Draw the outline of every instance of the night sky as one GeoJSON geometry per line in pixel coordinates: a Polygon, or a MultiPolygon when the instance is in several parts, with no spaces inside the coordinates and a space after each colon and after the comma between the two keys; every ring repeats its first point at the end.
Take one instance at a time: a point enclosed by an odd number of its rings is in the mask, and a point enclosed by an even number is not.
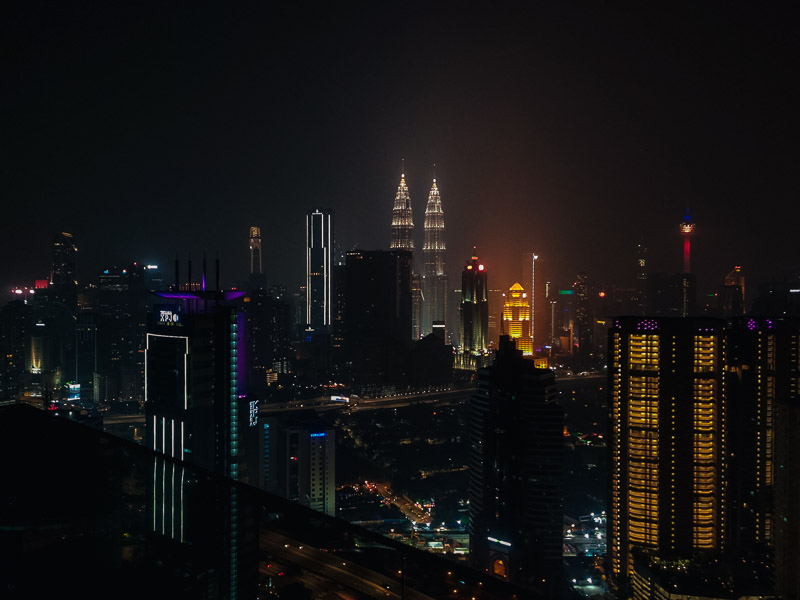
{"type": "Polygon", "coordinates": [[[648,245],[652,271],[680,271],[682,259],[678,225],[688,205],[697,227],[692,258],[701,293],[716,288],[733,265],[742,265],[749,284],[800,273],[798,186],[798,24],[787,3],[705,3],[690,5],[593,2],[566,8],[559,2],[522,4],[475,13],[464,3],[376,3],[321,12],[311,4],[232,6],[159,3],[22,3],[4,8],[0,26],[4,59],[0,286],[27,285],[49,273],[51,239],[56,231],[70,231],[78,238],[80,283],[94,279],[100,268],[137,261],[161,263],[171,273],[174,256],[221,255],[223,284],[232,285],[248,273],[248,226],[262,227],[267,280],[294,287],[304,279],[304,213],[313,206],[331,207],[336,215],[336,235],[343,248],[388,248],[392,204],[403,159],[414,210],[417,248],[422,248],[424,208],[435,164],[445,215],[451,288],[474,244],[490,270],[490,288],[508,287],[519,277],[521,252],[537,250],[551,279],[566,286],[581,271],[595,281],[632,282],[635,244],[648,245]]]}

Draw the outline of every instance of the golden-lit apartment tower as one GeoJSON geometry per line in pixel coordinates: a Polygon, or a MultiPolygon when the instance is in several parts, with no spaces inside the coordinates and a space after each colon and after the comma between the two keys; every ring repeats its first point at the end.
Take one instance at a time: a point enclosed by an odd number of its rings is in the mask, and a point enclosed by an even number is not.
{"type": "Polygon", "coordinates": [[[616,585],[633,573],[634,549],[639,548],[650,554],[689,557],[698,551],[723,550],[726,543],[726,394],[724,372],[726,345],[723,321],[709,318],[680,318],[620,317],[615,320],[609,332],[608,386],[609,390],[608,412],[609,484],[608,563],[610,579],[616,585]]]}
{"type": "Polygon", "coordinates": [[[502,316],[502,331],[516,343],[516,348],[522,351],[523,356],[533,356],[533,344],[531,336],[531,310],[527,294],[524,289],[519,283],[514,283],[504,295],[504,304],[502,316]]]}

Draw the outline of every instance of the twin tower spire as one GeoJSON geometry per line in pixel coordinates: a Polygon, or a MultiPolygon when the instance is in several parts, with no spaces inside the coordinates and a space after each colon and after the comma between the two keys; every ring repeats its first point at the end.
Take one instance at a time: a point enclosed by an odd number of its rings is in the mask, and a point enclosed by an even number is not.
{"type": "MultiPolygon", "coordinates": [[[[424,271],[421,280],[422,293],[418,331],[420,337],[430,334],[436,329],[440,331],[446,342],[446,297],[447,281],[445,266],[444,214],[439,190],[434,176],[426,207],[424,222],[425,240],[423,248],[424,271]]],[[[413,235],[414,227],[410,196],[403,172],[395,198],[392,213],[390,249],[414,251],[413,235]]]]}

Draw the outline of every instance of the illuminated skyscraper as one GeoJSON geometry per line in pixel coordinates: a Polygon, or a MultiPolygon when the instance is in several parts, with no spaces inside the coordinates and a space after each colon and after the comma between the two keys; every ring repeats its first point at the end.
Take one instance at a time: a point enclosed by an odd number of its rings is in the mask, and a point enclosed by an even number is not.
{"type": "Polygon", "coordinates": [[[413,251],[414,247],[413,238],[413,231],[414,227],[411,203],[408,188],[402,173],[395,198],[392,212],[390,249],[406,250],[413,251]]]}
{"type": "Polygon", "coordinates": [[[533,352],[532,338],[530,334],[531,312],[527,294],[524,289],[519,283],[515,283],[506,293],[502,316],[504,334],[509,336],[516,344],[517,349],[521,351],[524,356],[532,356],[533,352]]]}
{"type": "Polygon", "coordinates": [[[250,227],[250,241],[249,245],[250,253],[250,275],[263,274],[262,257],[262,242],[261,238],[260,227],[250,227]]]}
{"type": "Polygon", "coordinates": [[[684,221],[680,223],[680,231],[684,241],[683,246],[683,273],[691,273],[691,238],[693,235],[695,228],[695,224],[691,220],[688,209],[687,210],[684,221]]]}
{"type": "Polygon", "coordinates": [[[423,289],[423,312],[421,332],[422,337],[433,331],[434,323],[446,324],[447,316],[447,277],[445,271],[445,253],[446,247],[444,237],[444,218],[439,190],[434,177],[427,203],[424,222],[425,240],[423,250],[424,266],[423,289]]]}
{"type": "Polygon", "coordinates": [[[306,220],[307,244],[306,314],[306,323],[315,330],[328,327],[331,323],[332,307],[333,236],[333,220],[332,213],[325,209],[313,209],[308,212],[306,220]]]}
{"type": "Polygon", "coordinates": [[[258,456],[258,401],[250,401],[246,393],[246,320],[244,312],[237,301],[246,291],[171,291],[157,293],[163,304],[156,304],[148,320],[145,355],[145,410],[148,447],[179,461],[185,461],[216,472],[230,478],[255,485],[259,481],[258,456]]]}
{"type": "Polygon", "coordinates": [[[608,439],[610,480],[608,522],[608,554],[611,580],[616,584],[632,574],[635,548],[654,554],[689,557],[697,552],[721,551],[726,543],[726,405],[724,377],[724,322],[716,319],[681,318],[621,317],[615,320],[609,332],[609,422],[608,439]]]}
{"type": "Polygon", "coordinates": [[[460,315],[460,339],[459,352],[456,361],[456,367],[461,369],[470,370],[485,366],[484,362],[488,355],[489,340],[488,336],[489,314],[487,273],[484,265],[479,262],[475,252],[462,272],[460,315]]]}

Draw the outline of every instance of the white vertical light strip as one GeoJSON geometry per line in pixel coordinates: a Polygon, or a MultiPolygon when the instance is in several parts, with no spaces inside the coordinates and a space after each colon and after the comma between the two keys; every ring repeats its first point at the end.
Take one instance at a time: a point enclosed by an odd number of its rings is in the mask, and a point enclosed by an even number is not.
{"type": "Polygon", "coordinates": [[[188,354],[189,350],[188,337],[186,337],[185,340],[184,365],[184,410],[188,409],[188,354]]]}
{"type": "Polygon", "coordinates": [[[166,429],[165,424],[165,417],[162,417],[162,443],[161,452],[165,454],[166,453],[165,434],[166,429]]]}
{"type": "Polygon", "coordinates": [[[157,502],[156,494],[157,478],[157,466],[158,458],[154,456],[153,471],[153,510],[152,508],[153,515],[153,524],[152,526],[153,532],[156,532],[156,524],[157,502]]]}
{"type": "Polygon", "coordinates": [[[181,445],[180,460],[182,461],[184,460],[185,448],[185,440],[184,425],[184,421],[181,421],[181,445]]]}
{"type": "Polygon", "coordinates": [[[175,465],[176,464],[172,463],[171,489],[171,494],[172,498],[171,505],[172,512],[171,523],[171,536],[174,540],[175,536],[175,484],[176,486],[175,477],[175,465]]]}
{"type": "Polygon", "coordinates": [[[152,429],[153,441],[153,450],[158,450],[157,445],[157,430],[156,417],[154,414],[153,419],[153,425],[152,429]]]}
{"type": "Polygon", "coordinates": [[[311,249],[313,245],[313,232],[311,232],[313,224],[313,216],[309,213],[306,220],[306,239],[307,261],[306,279],[307,283],[306,288],[306,319],[307,325],[311,320],[311,256],[311,249]]]}
{"type": "Polygon", "coordinates": [[[184,505],[183,498],[185,482],[184,483],[185,472],[185,468],[181,468],[181,480],[180,497],[181,511],[180,515],[181,523],[180,529],[181,533],[181,542],[184,542],[184,505]]]}
{"type": "Polygon", "coordinates": [[[324,324],[329,326],[331,323],[331,300],[332,290],[331,281],[332,253],[333,249],[332,244],[332,235],[331,214],[328,212],[327,219],[326,241],[325,254],[324,285],[325,308],[324,306],[324,324]]]}
{"type": "Polygon", "coordinates": [[[171,455],[174,459],[175,455],[175,420],[171,418],[171,436],[172,440],[171,445],[171,455]]]}
{"type": "Polygon", "coordinates": [[[165,472],[166,468],[166,461],[162,459],[162,514],[161,533],[165,535],[165,520],[166,508],[165,504],[166,500],[165,495],[165,480],[166,476],[165,472]]]}
{"type": "Polygon", "coordinates": [[[144,376],[145,380],[144,393],[144,399],[145,405],[147,405],[148,397],[148,392],[147,394],[148,386],[148,367],[147,369],[148,361],[148,355],[150,335],[148,332],[146,335],[146,344],[144,360],[144,376]]]}

